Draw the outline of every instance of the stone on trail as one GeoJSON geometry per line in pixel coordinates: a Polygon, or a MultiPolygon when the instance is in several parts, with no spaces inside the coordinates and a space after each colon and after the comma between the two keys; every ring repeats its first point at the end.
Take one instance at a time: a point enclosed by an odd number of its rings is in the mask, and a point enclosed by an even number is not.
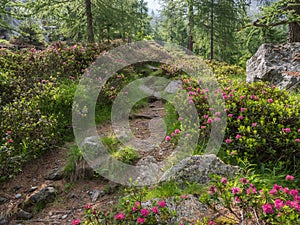
{"type": "Polygon", "coordinates": [[[45,186],[40,189],[36,191],[28,196],[27,197],[23,204],[23,207],[21,207],[25,210],[29,209],[29,211],[32,206],[39,204],[45,205],[54,201],[56,196],[56,191],[54,188],[54,187],[49,186],[45,186]]]}
{"type": "Polygon", "coordinates": [[[6,225],[7,224],[7,220],[5,219],[1,213],[0,214],[0,225],[6,225]]]}
{"type": "Polygon", "coordinates": [[[45,179],[47,180],[51,180],[55,181],[63,179],[64,175],[64,167],[57,167],[50,171],[48,175],[46,175],[45,179]]]}
{"type": "Polygon", "coordinates": [[[20,199],[22,196],[23,195],[19,193],[15,195],[16,200],[17,199],[20,199]]]}
{"type": "Polygon", "coordinates": [[[34,216],[32,214],[21,209],[22,210],[18,210],[20,211],[16,214],[16,218],[22,220],[23,219],[28,220],[32,218],[34,216]]]}
{"type": "Polygon", "coordinates": [[[103,197],[105,194],[105,192],[101,190],[93,190],[91,193],[91,200],[93,203],[97,201],[99,197],[103,197]]]}
{"type": "Polygon", "coordinates": [[[8,200],[5,198],[0,197],[0,204],[2,204],[6,202],[8,200]]]}

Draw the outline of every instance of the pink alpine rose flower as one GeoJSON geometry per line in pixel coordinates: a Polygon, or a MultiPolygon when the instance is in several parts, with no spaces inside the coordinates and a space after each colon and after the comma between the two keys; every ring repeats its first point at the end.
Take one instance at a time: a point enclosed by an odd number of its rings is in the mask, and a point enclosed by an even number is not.
{"type": "Polygon", "coordinates": [[[294,181],[294,176],[288,175],[287,175],[285,179],[288,181],[291,180],[289,181],[294,181]]]}
{"type": "Polygon", "coordinates": [[[86,211],[87,210],[91,208],[91,204],[87,204],[85,207],[86,211]]]}
{"type": "Polygon", "coordinates": [[[239,134],[237,134],[236,137],[236,139],[239,139],[243,137],[239,134]]]}
{"type": "Polygon", "coordinates": [[[152,208],[152,212],[155,214],[157,214],[159,211],[158,207],[156,206],[152,208]]]}
{"type": "Polygon", "coordinates": [[[115,219],[118,220],[123,220],[125,217],[124,213],[120,213],[116,215],[115,214],[115,219]]]}
{"type": "Polygon", "coordinates": [[[149,213],[149,211],[148,210],[144,208],[145,209],[141,209],[141,213],[143,217],[147,217],[149,213]]]}
{"type": "Polygon", "coordinates": [[[222,176],[221,183],[224,183],[222,184],[226,185],[228,181],[227,182],[227,178],[223,177],[222,176]]]}
{"type": "Polygon", "coordinates": [[[78,219],[77,220],[73,220],[72,223],[72,225],[79,225],[81,221],[78,219]]]}
{"type": "Polygon", "coordinates": [[[240,192],[240,188],[236,187],[233,187],[232,189],[232,193],[235,194],[239,193],[240,192]]]}
{"type": "Polygon", "coordinates": [[[209,190],[209,194],[211,194],[211,195],[217,192],[217,188],[213,186],[211,186],[209,190]]]}
{"type": "Polygon", "coordinates": [[[175,134],[179,134],[180,132],[180,130],[179,129],[175,129],[174,133],[175,131],[175,134]]]}
{"type": "Polygon", "coordinates": [[[137,218],[137,223],[140,224],[144,224],[145,223],[145,219],[143,218],[139,218],[141,217],[137,218]]]}
{"type": "Polygon", "coordinates": [[[257,123],[252,123],[252,127],[256,127],[257,125],[257,123]]]}
{"type": "Polygon", "coordinates": [[[242,178],[241,177],[240,182],[244,184],[248,184],[249,182],[246,178],[242,178]]]}
{"type": "Polygon", "coordinates": [[[239,115],[241,116],[238,116],[238,120],[243,120],[243,116],[239,115]]]}
{"type": "Polygon", "coordinates": [[[166,202],[164,201],[160,201],[159,200],[158,205],[163,208],[166,206],[166,202]]]}
{"type": "Polygon", "coordinates": [[[284,202],[280,199],[276,199],[274,202],[275,207],[279,210],[281,208],[284,206],[284,202]]]}
{"type": "Polygon", "coordinates": [[[265,213],[266,214],[270,214],[274,212],[273,208],[271,204],[268,203],[262,206],[264,214],[265,213]]]}
{"type": "Polygon", "coordinates": [[[231,143],[233,141],[230,139],[226,139],[225,142],[227,143],[231,143]]]}

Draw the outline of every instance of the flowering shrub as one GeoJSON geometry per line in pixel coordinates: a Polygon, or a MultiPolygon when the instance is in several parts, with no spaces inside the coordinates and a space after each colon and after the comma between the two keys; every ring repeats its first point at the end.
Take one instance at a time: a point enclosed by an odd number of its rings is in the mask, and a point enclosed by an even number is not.
{"type": "Polygon", "coordinates": [[[16,76],[21,76],[32,79],[35,78],[46,79],[51,76],[68,78],[70,77],[77,77],[81,75],[99,55],[100,53],[109,48],[109,46],[95,44],[83,45],[79,43],[72,46],[68,46],[60,41],[50,46],[44,50],[26,49],[18,51],[12,51],[8,49],[0,49],[0,66],[3,72],[8,71],[13,71],[16,76]]]}
{"type": "Polygon", "coordinates": [[[226,153],[224,157],[231,163],[237,163],[240,158],[245,162],[253,163],[271,168],[276,162],[280,161],[281,166],[289,170],[295,170],[299,164],[295,158],[299,157],[299,144],[298,140],[300,136],[300,121],[299,117],[300,107],[297,97],[290,95],[285,91],[280,90],[277,88],[268,86],[267,84],[261,83],[246,84],[240,83],[239,86],[236,85],[226,89],[222,92],[223,96],[227,96],[226,101],[227,124],[225,137],[227,141],[222,147],[226,153]]]}
{"type": "MultiPolygon", "coordinates": [[[[7,175],[11,173],[19,172],[20,165],[21,161],[21,157],[16,156],[14,157],[11,156],[14,154],[14,147],[13,143],[14,143],[12,131],[8,130],[4,135],[4,136],[1,141],[2,144],[0,146],[0,175],[6,174],[7,175]],[[14,165],[19,165],[16,167],[14,167],[14,165]]],[[[7,178],[5,177],[0,176],[2,181],[3,180],[7,178]]]]}
{"type": "Polygon", "coordinates": [[[3,135],[8,131],[12,131],[12,140],[14,141],[8,144],[6,138],[0,139],[0,177],[4,178],[15,175],[14,173],[20,171],[20,167],[23,162],[36,157],[45,150],[66,140],[71,134],[71,113],[73,98],[76,89],[77,79],[92,62],[107,46],[99,46],[95,44],[84,46],[81,43],[70,47],[59,42],[42,51],[38,51],[34,49],[27,49],[19,51],[13,51],[6,49],[0,49],[0,100],[1,104],[0,109],[0,131],[3,135]]]}
{"type": "MultiPolygon", "coordinates": [[[[294,171],[299,165],[299,161],[296,160],[300,155],[299,149],[300,145],[300,106],[298,97],[277,88],[266,83],[260,82],[249,84],[245,82],[235,82],[225,79],[221,79],[220,83],[222,87],[216,90],[214,94],[219,95],[225,101],[224,112],[222,112],[210,107],[207,100],[208,89],[202,89],[196,81],[184,75],[180,77],[183,84],[183,88],[188,92],[189,98],[187,104],[194,103],[198,111],[200,123],[199,127],[200,129],[199,139],[202,143],[198,146],[205,145],[209,138],[212,124],[218,123],[223,115],[227,121],[224,141],[220,153],[220,157],[228,163],[235,164],[239,164],[240,162],[257,164],[260,169],[266,167],[271,168],[276,164],[284,169],[294,171]]],[[[177,129],[184,130],[189,128],[181,127],[174,118],[172,123],[177,125],[177,129]]],[[[171,133],[165,139],[172,142],[172,136],[171,133]]],[[[200,148],[194,153],[199,154],[203,148],[200,148]]]]}
{"type": "Polygon", "coordinates": [[[54,137],[55,130],[58,126],[57,119],[54,115],[48,115],[42,112],[39,103],[38,98],[42,97],[45,93],[44,89],[38,85],[34,89],[30,89],[27,93],[20,94],[20,97],[11,102],[1,106],[0,109],[0,115],[1,119],[0,124],[0,132],[6,135],[8,131],[12,132],[9,135],[10,139],[3,138],[0,142],[1,155],[0,158],[0,177],[12,176],[14,173],[19,171],[21,163],[31,158],[37,157],[41,152],[57,143],[59,140],[55,135],[54,137]]]}
{"type": "Polygon", "coordinates": [[[93,224],[97,225],[104,224],[143,224],[147,225],[154,224],[170,224],[170,219],[174,218],[176,215],[170,211],[167,207],[166,202],[163,200],[152,201],[147,203],[142,203],[142,200],[145,195],[145,188],[141,189],[131,188],[128,190],[129,195],[124,197],[120,199],[120,203],[114,207],[114,209],[110,211],[101,211],[94,209],[88,204],[85,208],[85,220],[81,223],[80,219],[73,220],[71,224],[93,224]]]}
{"type": "MultiPolygon", "coordinates": [[[[274,184],[272,188],[264,187],[260,187],[262,184],[254,184],[251,179],[243,177],[235,180],[228,180],[225,178],[218,177],[207,189],[207,193],[201,195],[200,200],[206,203],[211,208],[221,214],[223,218],[229,219],[235,223],[241,223],[250,222],[250,224],[300,224],[300,198],[298,190],[293,183],[294,177],[288,174],[285,179],[289,182],[288,186],[284,187],[277,184],[274,184]]],[[[212,224],[218,224],[216,219],[212,224]]]]}

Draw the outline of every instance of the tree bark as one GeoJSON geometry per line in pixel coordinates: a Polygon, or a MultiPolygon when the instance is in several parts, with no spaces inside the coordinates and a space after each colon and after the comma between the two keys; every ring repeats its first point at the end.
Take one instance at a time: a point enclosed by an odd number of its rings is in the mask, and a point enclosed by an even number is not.
{"type": "Polygon", "coordinates": [[[210,20],[211,25],[210,30],[210,60],[213,60],[214,58],[214,0],[211,0],[211,13],[210,18],[211,22],[210,20]]]}
{"type": "Polygon", "coordinates": [[[193,36],[194,20],[194,15],[193,6],[193,2],[194,1],[190,0],[188,2],[188,30],[189,28],[188,33],[188,50],[193,51],[193,36]]]}
{"type": "Polygon", "coordinates": [[[93,25],[93,21],[91,5],[91,0],[85,0],[86,15],[87,21],[87,34],[88,42],[92,43],[93,41],[94,43],[94,38],[93,25]]]}
{"type": "MultiPolygon", "coordinates": [[[[288,39],[289,42],[300,42],[300,22],[293,22],[289,24],[288,39]]],[[[300,0],[295,0],[294,4],[289,7],[291,9],[295,10],[295,13],[299,15],[300,15],[300,0]]]]}

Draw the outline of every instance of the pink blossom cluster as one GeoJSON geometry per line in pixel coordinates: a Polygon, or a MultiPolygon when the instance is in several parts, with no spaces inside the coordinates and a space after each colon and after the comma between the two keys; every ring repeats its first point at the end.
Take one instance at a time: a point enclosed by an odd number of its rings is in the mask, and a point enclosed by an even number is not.
{"type": "MultiPolygon", "coordinates": [[[[261,206],[263,214],[268,214],[277,213],[280,217],[280,211],[283,207],[288,208],[300,214],[300,198],[298,189],[289,189],[288,187],[284,187],[277,184],[274,184],[272,189],[268,192],[272,198],[261,206]]],[[[235,186],[230,189],[236,203],[241,203],[243,198],[244,194],[248,195],[259,194],[262,198],[266,199],[266,192],[263,190],[258,191],[252,183],[250,183],[248,179],[244,177],[240,179],[240,183],[244,186],[240,187],[235,186]]],[[[214,186],[210,186],[208,193],[211,195],[217,193],[218,189],[214,186]]],[[[285,181],[293,182],[295,178],[291,175],[286,175],[285,181]]],[[[229,183],[226,177],[222,177],[220,181],[225,186],[229,183]]],[[[221,188],[220,191],[221,193],[221,188]]]]}
{"type": "MultiPolygon", "coordinates": [[[[166,202],[164,201],[158,201],[157,204],[159,206],[155,206],[149,210],[150,209],[145,208],[141,208],[141,204],[138,202],[136,202],[134,207],[131,208],[132,212],[140,211],[138,212],[140,213],[136,220],[136,223],[139,224],[145,224],[146,222],[146,218],[150,215],[151,211],[153,214],[158,214],[160,209],[158,208],[162,208],[166,207],[166,202]]],[[[126,216],[124,213],[119,213],[114,216],[115,220],[125,220],[126,216]]]]}
{"type": "Polygon", "coordinates": [[[165,141],[169,141],[172,139],[170,138],[180,134],[181,130],[180,132],[180,129],[175,129],[174,132],[172,132],[170,136],[166,136],[165,139],[165,141]]]}

